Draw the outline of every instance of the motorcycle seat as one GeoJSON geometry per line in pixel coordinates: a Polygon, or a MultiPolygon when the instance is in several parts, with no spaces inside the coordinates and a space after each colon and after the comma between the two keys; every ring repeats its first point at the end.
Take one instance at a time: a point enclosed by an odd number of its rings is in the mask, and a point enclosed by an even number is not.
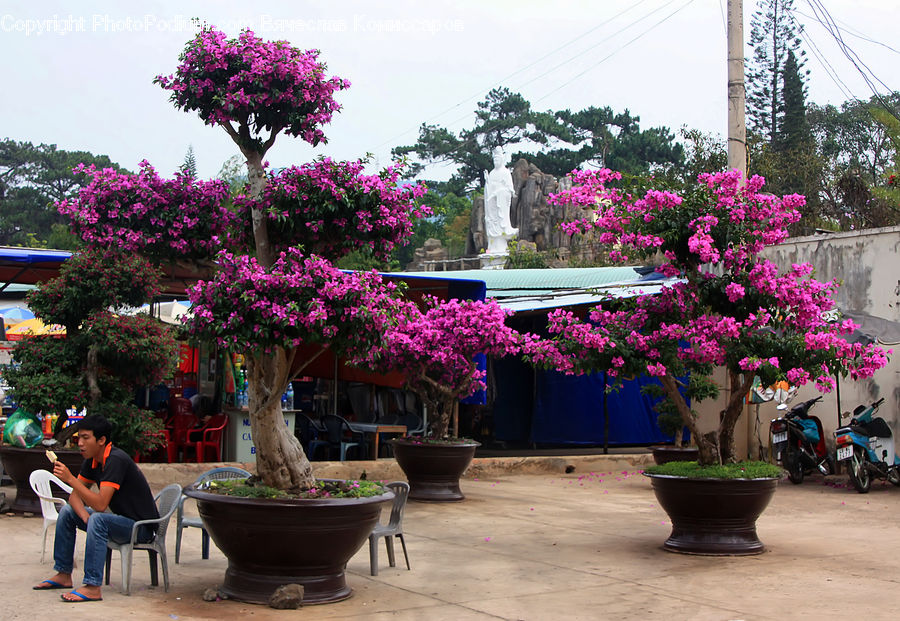
{"type": "Polygon", "coordinates": [[[890,428],[883,418],[874,418],[866,423],[861,423],[857,425],[851,425],[851,429],[856,433],[869,437],[884,438],[889,438],[893,436],[890,428]]]}

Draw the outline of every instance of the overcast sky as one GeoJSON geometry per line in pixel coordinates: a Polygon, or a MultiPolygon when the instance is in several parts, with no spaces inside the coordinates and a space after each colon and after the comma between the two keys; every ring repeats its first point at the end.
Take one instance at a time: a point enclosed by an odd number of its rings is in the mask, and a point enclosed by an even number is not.
{"type": "MultiPolygon", "coordinates": [[[[105,154],[132,171],[144,157],[167,176],[181,164],[189,144],[193,146],[201,177],[212,177],[237,149],[221,128],[206,126],[194,115],[178,111],[168,101],[168,93],[151,82],[156,75],[173,73],[180,51],[195,31],[190,18],[199,17],[235,37],[243,26],[268,39],[287,39],[300,49],[319,48],[331,74],[350,79],[352,88],[337,95],[343,109],[325,129],[330,144],[314,149],[299,140],[281,136],[267,158],[275,167],[304,162],[321,153],[348,160],[371,152],[385,165],[392,146],[414,143],[421,122],[441,124],[455,130],[471,126],[475,105],[491,88],[502,85],[521,93],[538,110],[608,106],[640,116],[642,128],[664,125],[676,130],[683,124],[724,135],[726,128],[725,0],[460,0],[441,2],[403,0],[255,2],[166,0],[133,2],[4,1],[0,3],[0,52],[4,92],[0,100],[0,137],[57,144],[59,148],[105,154]]],[[[899,3],[895,0],[819,0],[844,30],[845,42],[889,89],[900,89],[899,3]]],[[[850,95],[866,99],[873,93],[813,15],[809,0],[794,0],[811,41],[842,83],[839,87],[810,49],[809,101],[840,104],[850,95]]],[[[746,39],[756,2],[744,0],[746,39]]]]}

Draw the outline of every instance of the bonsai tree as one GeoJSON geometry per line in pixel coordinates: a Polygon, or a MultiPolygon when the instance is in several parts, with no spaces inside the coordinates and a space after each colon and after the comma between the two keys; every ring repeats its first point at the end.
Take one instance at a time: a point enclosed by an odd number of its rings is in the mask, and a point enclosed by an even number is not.
{"type": "Polygon", "coordinates": [[[735,461],[734,429],[756,374],[765,386],[783,378],[795,386],[814,381],[823,392],[835,387],[834,375],[867,378],[886,364],[886,353],[878,347],[850,343],[840,337],[856,328],[852,322],[827,323],[822,314],[834,307],[832,295],[838,284],[813,280],[811,265],[794,265],[784,273],[759,254],[765,246],[785,240],[788,226],[797,221],[804,198],[798,195],[778,197],[760,193],[764,182],[759,176],[744,181],[738,171],[700,175],[698,183],[679,194],[657,190],[635,191],[615,186],[622,176],[606,169],[572,172],[573,188],[552,197],[556,203],[575,203],[594,211],[588,218],[563,225],[568,233],[596,231],[602,243],[614,245],[610,257],[617,260],[660,254],[664,260],[658,270],[679,280],[657,293],[598,305],[585,321],[562,309],[551,314],[549,325],[557,349],[545,350],[545,363],[570,373],[605,369],[612,377],[642,373],[658,377],[663,393],[697,442],[701,466],[735,461]],[[716,431],[702,433],[694,412],[688,407],[685,396],[695,401],[716,397],[722,388],[712,380],[715,367],[724,367],[731,390],[716,431]]]}
{"type": "Polygon", "coordinates": [[[479,354],[500,357],[519,352],[524,337],[504,324],[505,317],[512,312],[503,309],[493,300],[487,302],[451,299],[443,302],[431,297],[425,297],[425,310],[413,304],[404,305],[405,312],[398,321],[388,327],[381,351],[370,352],[366,360],[357,362],[385,370],[398,370],[405,375],[407,388],[418,394],[423,401],[431,405],[432,418],[429,427],[429,435],[437,439],[446,439],[452,429],[453,438],[458,435],[458,414],[459,400],[485,388],[484,377],[486,373],[478,368],[475,356],[479,354]]]}
{"type": "Polygon", "coordinates": [[[176,359],[176,343],[172,328],[146,315],[115,315],[117,309],[139,306],[154,297],[159,285],[159,273],[144,258],[96,249],[75,254],[61,266],[59,277],[41,283],[28,296],[28,305],[45,323],[65,325],[66,336],[43,335],[27,338],[16,345],[13,354],[15,364],[4,370],[17,402],[28,411],[58,416],[54,429],[54,439],[64,444],[74,432],[74,426],[64,427],[71,407],[104,414],[113,423],[117,446],[131,453],[150,450],[161,443],[161,423],[153,414],[134,406],[135,388],[158,381],[170,373],[176,359]]]}
{"type": "Polygon", "coordinates": [[[358,350],[377,348],[387,325],[396,320],[399,291],[374,273],[343,273],[331,263],[352,251],[365,248],[382,258],[412,233],[412,219],[430,213],[416,203],[426,190],[421,185],[398,187],[400,168],[394,165],[374,175],[364,174],[364,161],[338,162],[326,158],[278,172],[267,171],[264,156],[282,133],[316,145],[326,140],[321,128],[339,108],[332,96],[350,84],[341,78],[327,76],[316,51],[301,51],[283,42],[263,41],[247,30],[232,40],[214,28],[203,28],[186,46],[174,75],[156,77],[156,82],[171,93],[171,100],[179,109],[196,112],[208,124],[221,127],[234,141],[247,163],[249,184],[228,209],[227,187],[221,182],[200,182],[183,173],[172,180],[160,179],[148,164],[135,176],[97,169],[78,200],[64,206],[81,238],[90,245],[120,243],[128,250],[151,254],[162,260],[215,260],[215,273],[188,291],[195,309],[188,333],[243,352],[248,370],[251,431],[257,451],[257,472],[263,484],[283,490],[314,487],[315,477],[298,441],[283,423],[280,399],[288,384],[312,360],[298,360],[300,344],[324,343],[339,355],[355,355],[358,350]]]}

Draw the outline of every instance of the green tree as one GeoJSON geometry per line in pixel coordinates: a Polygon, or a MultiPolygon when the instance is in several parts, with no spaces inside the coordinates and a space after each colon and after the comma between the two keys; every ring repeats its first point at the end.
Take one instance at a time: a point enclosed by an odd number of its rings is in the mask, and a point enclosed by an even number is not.
{"type": "Polygon", "coordinates": [[[58,277],[41,283],[28,296],[29,307],[47,324],[59,324],[66,327],[66,336],[34,336],[19,342],[12,353],[16,364],[4,368],[4,377],[10,382],[16,402],[30,411],[59,415],[53,436],[62,443],[74,432],[74,426],[63,427],[71,405],[105,415],[113,423],[117,446],[131,454],[151,449],[161,443],[162,424],[151,412],[139,410],[134,404],[134,391],[137,386],[152,384],[169,374],[177,359],[177,346],[173,328],[143,314],[131,315],[120,312],[125,308],[138,306],[152,299],[159,287],[161,272],[136,254],[122,254],[105,249],[76,253],[63,264],[58,277]]]}
{"type": "MultiPolygon", "coordinates": [[[[476,122],[473,128],[460,131],[458,135],[441,126],[424,124],[420,127],[418,140],[414,145],[396,147],[391,151],[395,155],[415,154],[422,162],[430,164],[455,164],[457,169],[445,189],[458,195],[484,185],[486,171],[492,168],[492,150],[498,146],[503,147],[509,152],[512,146],[545,145],[554,137],[567,136],[566,129],[551,112],[538,112],[533,110],[530,103],[519,94],[504,87],[491,90],[485,100],[479,102],[475,111],[476,122]]],[[[422,163],[412,165],[411,174],[421,173],[424,167],[422,163]]]]}
{"type": "Polygon", "coordinates": [[[196,159],[192,145],[189,145],[183,162],[180,167],[180,171],[189,175],[193,178],[197,178],[197,166],[196,159]]]}
{"type": "Polygon", "coordinates": [[[467,198],[458,196],[452,192],[430,187],[428,193],[419,201],[432,208],[432,216],[415,221],[414,230],[408,244],[398,247],[393,255],[394,261],[402,269],[413,260],[415,249],[423,246],[427,239],[438,239],[448,251],[450,257],[462,256],[465,252],[466,237],[468,232],[472,201],[467,198]]]}
{"type": "Polygon", "coordinates": [[[99,168],[109,167],[120,169],[106,155],[97,156],[85,151],[67,151],[58,149],[55,145],[35,144],[7,139],[0,142],[0,245],[14,246],[39,245],[72,249],[76,244],[75,240],[52,228],[54,224],[65,226],[66,220],[58,213],[53,205],[58,201],[73,198],[83,183],[83,177],[71,171],[79,163],[94,164],[99,168]],[[51,237],[55,242],[49,244],[51,237]]]}
{"type": "Polygon", "coordinates": [[[616,113],[609,107],[591,107],[575,112],[567,109],[556,113],[557,118],[564,124],[567,130],[561,137],[574,147],[570,148],[563,147],[534,154],[520,154],[536,165],[543,172],[560,177],[585,164],[596,167],[604,167],[630,174],[646,173],[654,167],[681,164],[684,158],[683,146],[675,142],[675,137],[668,128],[662,127],[641,130],[639,125],[640,117],[632,116],[627,109],[621,113],[616,113]]]}
{"type": "Polygon", "coordinates": [[[752,130],[768,141],[773,143],[778,139],[785,113],[784,90],[785,69],[790,53],[794,52],[797,65],[796,73],[803,80],[808,73],[802,70],[805,63],[805,51],[800,49],[801,41],[793,14],[793,0],[760,0],[751,20],[751,32],[749,45],[753,50],[752,59],[748,62],[747,79],[747,111],[752,130]]]}
{"type": "Polygon", "coordinates": [[[486,171],[492,167],[491,150],[497,146],[504,147],[514,161],[523,157],[546,173],[561,177],[584,164],[610,168],[632,174],[639,174],[663,167],[679,165],[683,162],[683,148],[669,129],[664,127],[641,130],[638,117],[627,111],[618,114],[608,107],[591,107],[575,112],[570,110],[537,112],[520,94],[502,88],[492,90],[476,109],[476,126],[456,134],[440,126],[422,124],[416,145],[399,147],[392,150],[395,155],[415,154],[421,160],[410,170],[413,175],[422,174],[425,164],[454,164],[458,167],[449,181],[442,184],[429,184],[443,191],[459,195],[484,186],[486,171]]]}
{"type": "Polygon", "coordinates": [[[900,106],[900,91],[887,96],[874,97],[867,101],[851,100],[838,107],[831,105],[821,106],[809,105],[808,118],[822,164],[821,197],[820,213],[837,228],[843,230],[893,225],[900,221],[896,207],[884,202],[872,193],[873,188],[884,185],[887,174],[893,164],[894,146],[887,128],[876,120],[871,111],[884,108],[885,104],[895,110],[900,106]]]}
{"type": "Polygon", "coordinates": [[[806,204],[801,210],[801,220],[791,227],[791,234],[800,234],[827,224],[827,219],[821,211],[822,177],[822,158],[818,153],[807,115],[806,88],[794,50],[788,50],[783,70],[783,83],[780,95],[780,107],[783,112],[782,120],[774,140],[766,140],[762,135],[751,135],[749,142],[750,160],[750,170],[752,174],[759,174],[767,179],[767,190],[778,195],[801,194],[806,197],[806,204]]]}

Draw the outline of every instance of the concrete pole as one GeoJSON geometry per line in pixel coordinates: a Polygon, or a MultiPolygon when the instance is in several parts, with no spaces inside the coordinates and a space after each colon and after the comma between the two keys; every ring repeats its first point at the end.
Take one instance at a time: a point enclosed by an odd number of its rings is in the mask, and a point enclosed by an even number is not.
{"type": "Polygon", "coordinates": [[[727,41],[728,101],[728,170],[739,169],[746,178],[747,166],[745,109],[744,58],[743,19],[743,0],[728,0],[727,41]]]}

